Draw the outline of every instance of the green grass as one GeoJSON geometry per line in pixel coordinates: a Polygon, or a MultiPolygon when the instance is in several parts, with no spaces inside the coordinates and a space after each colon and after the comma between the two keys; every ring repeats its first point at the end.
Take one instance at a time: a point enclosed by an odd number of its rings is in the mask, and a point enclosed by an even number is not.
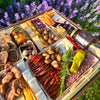
{"type": "MultiPolygon", "coordinates": [[[[0,8],[4,9],[5,8],[11,5],[14,0],[0,0],[0,8]]],[[[27,1],[27,4],[29,4],[33,1],[35,0],[16,0],[16,2],[22,1],[25,5],[27,1]]]]}
{"type": "Polygon", "coordinates": [[[100,100],[100,77],[88,88],[78,100],[100,100]]]}

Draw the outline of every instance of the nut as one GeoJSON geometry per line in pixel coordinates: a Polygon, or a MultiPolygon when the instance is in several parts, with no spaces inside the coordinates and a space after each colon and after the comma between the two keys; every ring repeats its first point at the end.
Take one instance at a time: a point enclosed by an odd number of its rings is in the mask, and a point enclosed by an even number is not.
{"type": "Polygon", "coordinates": [[[59,53],[59,48],[55,48],[55,52],[58,53],[59,53]]]}
{"type": "Polygon", "coordinates": [[[63,57],[63,53],[59,53],[61,57],[62,55],[63,57]]]}
{"type": "Polygon", "coordinates": [[[55,36],[54,39],[56,41],[60,38],[57,36],[55,36]]]}
{"type": "Polygon", "coordinates": [[[47,64],[51,63],[52,60],[50,59],[45,59],[45,63],[47,64]]]}
{"type": "Polygon", "coordinates": [[[23,56],[27,56],[29,52],[28,50],[24,50],[22,54],[23,56]]]}
{"type": "Polygon", "coordinates": [[[57,57],[57,55],[59,54],[55,54],[56,59],[57,57]]]}
{"type": "Polygon", "coordinates": [[[55,52],[52,50],[51,50],[46,51],[50,54],[54,54],[55,52]]]}
{"type": "Polygon", "coordinates": [[[50,44],[51,44],[55,41],[50,38],[48,40],[49,45],[50,44]]]}
{"type": "Polygon", "coordinates": [[[55,55],[52,54],[51,57],[52,60],[55,60],[55,55]]]}
{"type": "Polygon", "coordinates": [[[59,67],[57,61],[55,60],[54,61],[53,60],[51,64],[54,68],[58,68],[59,67]]]}
{"type": "Polygon", "coordinates": [[[54,68],[58,68],[59,67],[57,63],[56,62],[53,66],[54,68]]]}
{"type": "Polygon", "coordinates": [[[51,38],[54,39],[55,35],[53,34],[52,33],[51,38]]]}
{"type": "Polygon", "coordinates": [[[45,57],[45,59],[49,59],[50,55],[48,53],[45,57]]]}
{"type": "Polygon", "coordinates": [[[44,48],[49,46],[47,43],[42,45],[44,48]]]}
{"type": "Polygon", "coordinates": [[[55,48],[53,46],[49,46],[49,50],[53,50],[54,52],[55,48]]]}
{"type": "Polygon", "coordinates": [[[45,52],[44,51],[42,55],[45,56],[47,56],[49,54],[45,52]]]}
{"type": "Polygon", "coordinates": [[[43,37],[46,42],[48,39],[48,38],[45,34],[43,37]]]}
{"type": "Polygon", "coordinates": [[[61,62],[61,58],[62,59],[60,54],[58,54],[57,57],[56,57],[58,62],[61,62]]]}

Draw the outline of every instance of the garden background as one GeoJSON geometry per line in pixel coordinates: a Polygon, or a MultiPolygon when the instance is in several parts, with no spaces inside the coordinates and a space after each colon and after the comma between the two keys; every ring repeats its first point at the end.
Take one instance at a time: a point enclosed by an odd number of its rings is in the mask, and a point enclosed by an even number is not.
{"type": "MultiPolygon", "coordinates": [[[[100,0],[0,0],[0,29],[1,29],[5,27],[10,25],[19,21],[35,15],[35,14],[40,13],[44,11],[52,8],[52,7],[59,11],[64,15],[76,23],[80,26],[85,30],[87,31],[98,39],[100,40],[100,0]]],[[[98,78],[85,92],[79,99],[80,100],[100,100],[100,78],[98,78]]]]}

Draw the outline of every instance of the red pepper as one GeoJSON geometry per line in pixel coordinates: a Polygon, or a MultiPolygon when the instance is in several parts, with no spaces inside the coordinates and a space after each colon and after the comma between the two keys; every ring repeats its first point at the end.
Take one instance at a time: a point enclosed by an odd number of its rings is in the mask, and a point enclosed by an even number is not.
{"type": "Polygon", "coordinates": [[[13,34],[14,36],[18,34],[16,33],[15,31],[13,34]]]}
{"type": "Polygon", "coordinates": [[[56,73],[55,76],[55,77],[58,82],[60,82],[60,80],[57,75],[56,73]]]}
{"type": "Polygon", "coordinates": [[[78,50],[82,49],[76,42],[75,40],[71,40],[73,39],[69,36],[66,36],[67,39],[74,45],[74,49],[78,50]]]}

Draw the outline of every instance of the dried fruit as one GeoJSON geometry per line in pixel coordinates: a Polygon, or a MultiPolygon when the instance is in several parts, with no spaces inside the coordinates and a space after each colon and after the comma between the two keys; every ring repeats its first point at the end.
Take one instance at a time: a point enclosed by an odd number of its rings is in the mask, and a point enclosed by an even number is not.
{"type": "Polygon", "coordinates": [[[49,46],[47,43],[42,45],[44,48],[49,46]]]}
{"type": "Polygon", "coordinates": [[[50,44],[51,44],[55,41],[50,38],[48,40],[49,45],[50,44]]]}
{"type": "Polygon", "coordinates": [[[51,38],[54,39],[55,35],[53,34],[52,33],[51,38]]]}
{"type": "Polygon", "coordinates": [[[48,39],[48,38],[45,34],[43,37],[46,42],[48,39]]]}
{"type": "Polygon", "coordinates": [[[55,36],[54,39],[56,41],[60,38],[57,36],[55,36]]]}

